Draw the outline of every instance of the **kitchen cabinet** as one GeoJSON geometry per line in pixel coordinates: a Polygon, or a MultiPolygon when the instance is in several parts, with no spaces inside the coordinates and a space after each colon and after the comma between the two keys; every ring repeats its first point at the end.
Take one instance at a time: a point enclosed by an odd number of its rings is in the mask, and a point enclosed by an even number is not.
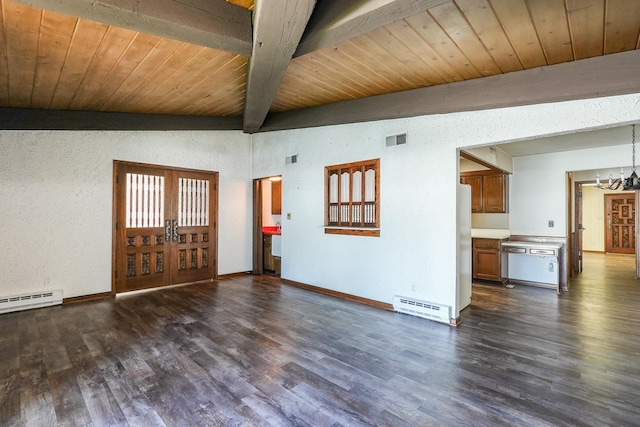
{"type": "Polygon", "coordinates": [[[508,212],[507,205],[507,190],[508,174],[496,174],[494,175],[486,175],[482,177],[482,193],[483,209],[485,213],[504,213],[508,212]]]}
{"type": "Polygon", "coordinates": [[[281,181],[272,181],[271,186],[271,211],[273,215],[280,215],[282,210],[281,208],[282,202],[282,188],[281,181]]]}
{"type": "Polygon", "coordinates": [[[471,207],[472,213],[508,213],[508,174],[501,173],[497,173],[493,171],[479,171],[477,172],[471,172],[461,173],[460,183],[471,185],[472,198],[471,207]]]}
{"type": "Polygon", "coordinates": [[[503,276],[503,269],[507,265],[503,265],[501,245],[502,239],[474,238],[472,244],[472,274],[474,279],[485,280],[500,282],[506,279],[506,274],[503,276]]]}
{"type": "Polygon", "coordinates": [[[275,271],[275,267],[274,258],[272,254],[272,235],[268,234],[263,234],[263,269],[267,271],[271,271],[271,272],[275,271]]]}
{"type": "Polygon", "coordinates": [[[471,213],[478,213],[482,212],[482,176],[461,176],[461,184],[466,184],[471,186],[471,213]]]}

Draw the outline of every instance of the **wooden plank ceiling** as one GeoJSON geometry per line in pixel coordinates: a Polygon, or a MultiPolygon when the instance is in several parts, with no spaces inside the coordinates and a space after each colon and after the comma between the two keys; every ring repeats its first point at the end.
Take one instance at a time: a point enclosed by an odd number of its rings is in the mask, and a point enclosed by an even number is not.
{"type": "Polygon", "coordinates": [[[251,0],[193,0],[192,11],[176,0],[142,0],[133,10],[123,10],[118,0],[19,0],[0,0],[0,105],[5,113],[14,109],[30,109],[157,114],[181,116],[244,117],[244,131],[258,132],[268,115],[411,90],[452,84],[637,50],[640,46],[640,0],[386,0],[382,1],[308,0],[269,0],[262,9],[251,0]]]}

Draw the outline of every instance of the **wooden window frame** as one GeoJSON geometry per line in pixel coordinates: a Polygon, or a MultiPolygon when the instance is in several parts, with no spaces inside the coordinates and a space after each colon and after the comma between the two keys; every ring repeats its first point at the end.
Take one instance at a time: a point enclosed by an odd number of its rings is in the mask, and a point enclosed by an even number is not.
{"type": "Polygon", "coordinates": [[[325,167],[325,234],[331,234],[369,236],[380,237],[380,158],[370,160],[334,165],[325,167]],[[366,173],[371,170],[375,171],[374,185],[374,202],[367,201],[365,196],[366,188],[366,173]],[[353,201],[352,193],[353,185],[353,174],[361,171],[361,194],[360,201],[353,201]],[[342,201],[342,176],[345,172],[349,174],[349,194],[348,201],[342,201]],[[331,188],[330,181],[332,175],[337,175],[337,188],[338,194],[336,203],[330,201],[331,188]],[[374,222],[367,222],[367,210],[373,208],[374,222]],[[360,221],[354,221],[354,206],[360,206],[359,213],[360,221]],[[337,210],[337,221],[331,221],[331,208],[337,210]],[[343,218],[343,207],[346,207],[348,218],[343,218]]]}

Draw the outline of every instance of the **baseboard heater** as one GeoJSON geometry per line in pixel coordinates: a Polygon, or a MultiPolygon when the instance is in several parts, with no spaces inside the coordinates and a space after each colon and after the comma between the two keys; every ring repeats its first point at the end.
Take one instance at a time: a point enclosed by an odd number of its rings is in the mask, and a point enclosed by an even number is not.
{"type": "Polygon", "coordinates": [[[451,316],[451,307],[449,306],[439,304],[396,295],[393,298],[393,305],[394,311],[444,323],[450,324],[451,316]]]}
{"type": "Polygon", "coordinates": [[[63,298],[63,290],[54,290],[52,291],[45,291],[26,294],[16,295],[5,297],[0,297],[0,314],[5,313],[30,309],[35,308],[50,306],[62,304],[63,298]]]}

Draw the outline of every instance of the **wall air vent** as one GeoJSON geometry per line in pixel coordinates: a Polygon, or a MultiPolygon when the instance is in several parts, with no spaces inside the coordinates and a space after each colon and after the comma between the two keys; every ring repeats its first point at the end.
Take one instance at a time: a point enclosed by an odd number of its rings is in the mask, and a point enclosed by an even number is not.
{"type": "Polygon", "coordinates": [[[402,133],[404,134],[400,134],[386,137],[386,146],[391,146],[402,145],[407,143],[407,133],[402,133]]]}
{"type": "Polygon", "coordinates": [[[290,164],[297,163],[297,154],[294,155],[286,157],[286,164],[290,164]]]}
{"type": "Polygon", "coordinates": [[[450,324],[451,314],[451,307],[449,306],[439,304],[396,295],[393,298],[393,303],[394,311],[444,323],[450,324]]]}

